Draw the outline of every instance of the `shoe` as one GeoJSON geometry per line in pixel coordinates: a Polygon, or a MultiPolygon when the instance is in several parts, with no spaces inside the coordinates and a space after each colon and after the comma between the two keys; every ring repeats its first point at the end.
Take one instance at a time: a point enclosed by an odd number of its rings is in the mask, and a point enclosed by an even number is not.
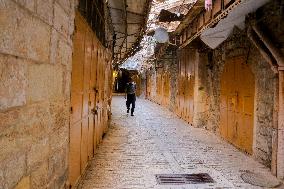
{"type": "Polygon", "coordinates": [[[134,116],[134,114],[131,114],[131,116],[134,116]]]}
{"type": "Polygon", "coordinates": [[[129,113],[129,109],[127,109],[127,113],[129,113]]]}

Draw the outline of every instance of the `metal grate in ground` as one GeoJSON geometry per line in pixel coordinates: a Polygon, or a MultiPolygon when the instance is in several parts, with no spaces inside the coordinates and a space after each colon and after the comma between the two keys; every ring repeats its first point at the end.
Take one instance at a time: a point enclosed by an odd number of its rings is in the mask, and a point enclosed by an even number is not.
{"type": "Polygon", "coordinates": [[[210,183],[214,183],[214,181],[210,176],[209,174],[205,173],[201,173],[197,174],[160,174],[156,175],[156,179],[159,185],[173,185],[190,184],[201,184],[210,183]]]}

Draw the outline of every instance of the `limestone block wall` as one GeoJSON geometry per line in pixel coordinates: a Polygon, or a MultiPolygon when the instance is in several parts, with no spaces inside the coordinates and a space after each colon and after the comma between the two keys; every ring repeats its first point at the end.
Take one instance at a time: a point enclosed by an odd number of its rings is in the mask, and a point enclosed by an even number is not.
{"type": "Polygon", "coordinates": [[[15,188],[62,188],[67,180],[68,170],[69,120],[70,94],[72,51],[72,37],[74,26],[75,1],[71,0],[1,0],[0,3],[0,188],[6,189],[15,188]]]}
{"type": "Polygon", "coordinates": [[[208,82],[208,75],[206,71],[204,71],[208,69],[208,56],[207,52],[198,52],[196,49],[195,72],[194,95],[194,107],[193,124],[195,127],[204,128],[208,129],[208,125],[207,122],[211,113],[209,111],[209,104],[210,96],[208,95],[210,87],[208,82]]]}
{"type": "Polygon", "coordinates": [[[178,66],[175,52],[170,52],[162,57],[161,61],[157,67],[159,68],[157,69],[153,68],[146,73],[147,77],[146,77],[148,81],[146,83],[147,87],[146,87],[149,93],[146,98],[156,103],[162,103],[160,102],[163,97],[158,95],[157,92],[158,83],[157,82],[157,72],[164,73],[168,73],[170,78],[169,87],[170,87],[169,102],[166,106],[172,111],[175,111],[176,105],[177,84],[178,66]]]}
{"type": "MultiPolygon", "coordinates": [[[[278,99],[278,75],[273,72],[268,64],[259,52],[249,40],[247,36],[246,31],[235,28],[230,37],[217,48],[213,50],[204,47],[204,44],[200,44],[199,47],[191,47],[191,50],[195,48],[196,52],[195,60],[190,60],[195,62],[194,105],[193,126],[207,129],[213,132],[217,135],[220,135],[220,98],[221,78],[226,60],[236,57],[245,57],[246,62],[249,66],[255,77],[254,115],[254,119],[253,156],[260,162],[268,167],[271,167],[274,174],[277,145],[277,123],[278,117],[277,113],[278,99]]],[[[284,29],[281,23],[283,16],[280,9],[279,2],[273,1],[263,7],[256,12],[256,17],[260,19],[259,23],[266,27],[267,32],[271,38],[279,48],[283,47],[284,42],[283,33],[284,29]]],[[[173,71],[179,69],[177,64],[174,67],[170,66],[171,76],[171,102],[175,103],[175,98],[177,98],[177,91],[179,90],[177,84],[178,71],[173,71]]],[[[150,77],[155,79],[155,71],[151,71],[150,77]]],[[[151,84],[152,90],[156,91],[155,82],[151,84]]],[[[155,101],[155,98],[151,96],[150,99],[155,101]]],[[[163,65],[168,62],[164,59],[163,65]]],[[[173,108],[171,106],[167,108],[173,108]]]]}
{"type": "MultiPolygon", "coordinates": [[[[231,37],[227,40],[219,47],[213,51],[213,61],[211,64],[207,62],[208,66],[200,69],[200,70],[205,77],[201,77],[201,81],[204,94],[205,95],[204,102],[208,108],[207,115],[202,116],[196,120],[199,125],[204,125],[205,128],[214,132],[219,135],[220,117],[220,79],[226,60],[234,57],[243,56],[247,58],[247,62],[255,76],[255,104],[254,127],[254,137],[253,156],[267,166],[271,166],[272,154],[272,141],[276,131],[274,127],[275,119],[274,115],[275,99],[277,84],[277,77],[270,68],[269,64],[262,59],[257,49],[254,48],[246,36],[245,32],[235,29],[235,30],[231,37]]],[[[200,61],[201,64],[204,61],[200,61]]]]}
{"type": "Polygon", "coordinates": [[[171,111],[175,111],[176,105],[177,86],[177,82],[178,68],[178,64],[176,56],[176,54],[173,54],[173,56],[171,56],[172,60],[168,67],[167,68],[170,73],[170,101],[169,108],[171,111]]]}

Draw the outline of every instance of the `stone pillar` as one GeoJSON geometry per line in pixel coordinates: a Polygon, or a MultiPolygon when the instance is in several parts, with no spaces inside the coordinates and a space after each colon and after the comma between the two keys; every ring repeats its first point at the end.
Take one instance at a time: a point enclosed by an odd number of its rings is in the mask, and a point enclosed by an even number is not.
{"type": "Polygon", "coordinates": [[[200,53],[196,51],[195,54],[195,74],[194,93],[194,110],[193,123],[194,127],[205,127],[206,123],[206,117],[205,115],[207,110],[206,101],[206,89],[205,82],[207,78],[207,74],[206,73],[207,71],[206,66],[208,61],[207,54],[208,53],[200,53]]]}
{"type": "Polygon", "coordinates": [[[279,103],[278,122],[278,145],[277,164],[277,177],[281,179],[283,179],[284,177],[284,70],[279,70],[279,103]]]}

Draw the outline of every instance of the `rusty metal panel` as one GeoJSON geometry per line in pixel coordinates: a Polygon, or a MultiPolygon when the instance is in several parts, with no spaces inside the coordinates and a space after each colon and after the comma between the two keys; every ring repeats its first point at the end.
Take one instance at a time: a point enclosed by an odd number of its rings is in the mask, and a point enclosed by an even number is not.
{"type": "Polygon", "coordinates": [[[73,66],[72,76],[71,101],[71,122],[74,123],[80,120],[81,118],[82,109],[83,81],[83,74],[84,54],[84,42],[85,34],[86,30],[85,30],[83,21],[82,20],[77,18],[75,22],[78,27],[76,33],[74,37],[74,41],[73,45],[75,50],[76,48],[76,53],[74,53],[72,59],[73,57],[72,68],[73,66]]]}
{"type": "Polygon", "coordinates": [[[179,58],[180,70],[179,74],[178,75],[178,84],[177,107],[176,111],[179,116],[188,122],[191,123],[193,122],[194,102],[194,77],[195,71],[194,67],[195,61],[195,51],[186,48],[181,50],[179,58]]]}
{"type": "Polygon", "coordinates": [[[186,84],[186,80],[185,76],[186,72],[186,66],[185,62],[186,56],[185,58],[186,53],[183,49],[181,55],[181,76],[180,74],[181,82],[181,86],[180,90],[181,90],[180,102],[180,106],[181,118],[184,119],[185,119],[185,106],[186,108],[185,102],[186,98],[185,100],[186,84]]]}
{"type": "Polygon", "coordinates": [[[190,67],[189,64],[190,63],[188,58],[188,54],[189,54],[187,50],[186,52],[186,48],[184,51],[183,58],[185,70],[184,79],[184,100],[183,115],[183,119],[187,121],[188,121],[189,109],[189,80],[188,76],[189,68],[190,67]]]}
{"type": "Polygon", "coordinates": [[[190,50],[190,53],[188,53],[189,67],[188,71],[188,75],[189,83],[188,81],[189,87],[189,98],[188,96],[189,102],[189,109],[188,122],[193,123],[194,107],[194,94],[195,76],[195,67],[196,55],[196,51],[194,50],[190,50]]]}
{"type": "Polygon", "coordinates": [[[70,130],[70,141],[69,160],[69,172],[70,172],[69,176],[69,180],[72,185],[76,183],[78,178],[80,177],[81,171],[81,160],[80,156],[81,136],[81,122],[77,122],[77,124],[75,124],[71,125],[70,130]]]}
{"type": "Polygon", "coordinates": [[[243,150],[249,153],[252,153],[253,133],[253,126],[254,104],[254,85],[255,78],[248,65],[246,65],[244,60],[241,56],[227,61],[221,78],[221,102],[220,106],[221,110],[220,131],[221,135],[231,143],[243,150]]]}
{"type": "Polygon", "coordinates": [[[91,114],[88,119],[89,119],[88,126],[88,160],[92,158],[94,154],[94,147],[95,149],[94,140],[94,128],[95,124],[94,120],[94,116],[91,114]]]}
{"type": "Polygon", "coordinates": [[[81,131],[82,129],[81,138],[81,148],[80,152],[81,156],[81,174],[83,173],[87,165],[88,157],[88,118],[86,118],[82,120],[82,127],[81,131]]]}
{"type": "Polygon", "coordinates": [[[84,53],[85,55],[84,68],[83,79],[84,77],[83,84],[83,99],[82,124],[82,128],[81,149],[81,173],[82,173],[87,165],[89,153],[88,152],[89,142],[88,144],[89,128],[89,117],[91,105],[90,94],[91,73],[92,52],[92,31],[88,28],[87,24],[86,26],[87,30],[85,34],[85,49],[84,53]]]}
{"type": "Polygon", "coordinates": [[[170,76],[168,72],[165,72],[163,78],[163,105],[168,106],[170,102],[170,76]]]}
{"type": "Polygon", "coordinates": [[[75,184],[87,165],[88,159],[92,158],[96,146],[100,141],[105,130],[106,130],[108,117],[107,110],[107,106],[111,93],[111,86],[105,86],[109,82],[105,80],[111,79],[110,71],[111,69],[107,62],[111,59],[107,51],[101,44],[81,15],[77,11],[75,19],[75,24],[76,28],[73,40],[74,47],[72,67],[71,106],[72,104],[71,110],[72,114],[70,120],[70,152],[69,159],[70,157],[69,170],[70,168],[69,178],[71,186],[75,184]]]}
{"type": "Polygon", "coordinates": [[[81,173],[81,133],[83,98],[83,86],[84,76],[83,78],[84,72],[84,61],[85,63],[84,54],[84,48],[85,44],[84,44],[86,29],[83,21],[79,14],[76,14],[75,24],[77,29],[76,28],[76,33],[74,36],[74,43],[73,41],[74,49],[72,65],[73,70],[72,71],[71,104],[70,128],[70,147],[69,162],[70,160],[69,167],[70,171],[69,178],[71,185],[75,184],[81,173]]]}

